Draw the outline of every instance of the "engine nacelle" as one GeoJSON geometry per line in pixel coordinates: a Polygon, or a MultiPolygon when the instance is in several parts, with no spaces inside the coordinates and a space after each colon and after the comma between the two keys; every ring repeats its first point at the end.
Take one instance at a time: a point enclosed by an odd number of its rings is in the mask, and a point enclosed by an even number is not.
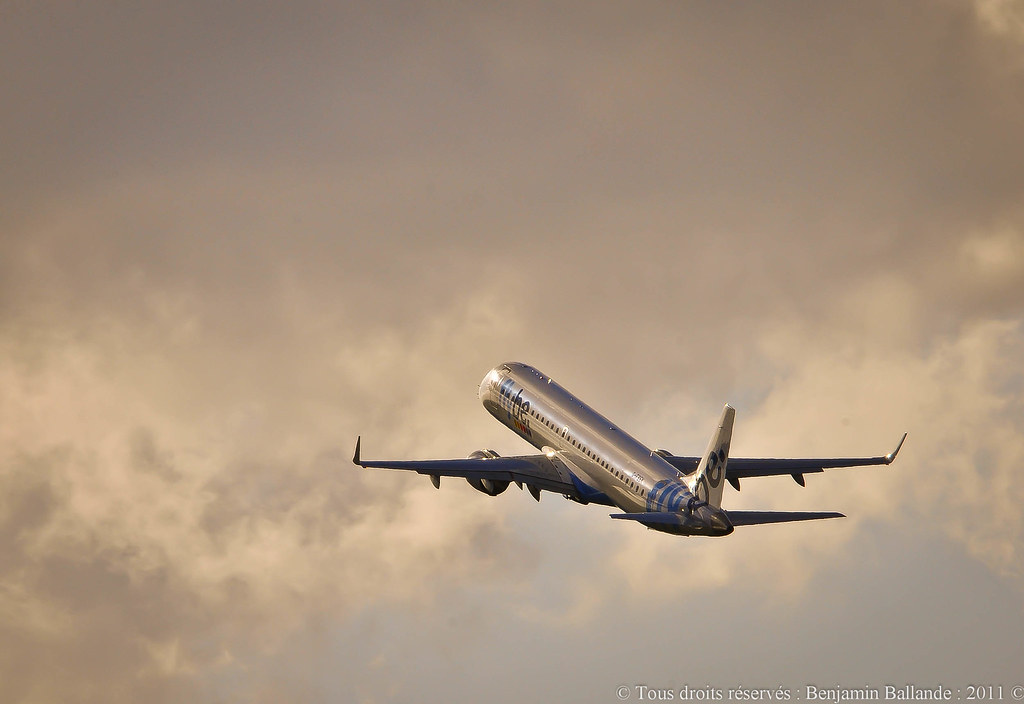
{"type": "MultiPolygon", "coordinates": [[[[475,489],[490,496],[496,496],[508,489],[509,481],[500,481],[482,478],[467,478],[467,482],[475,489]]],[[[484,449],[475,451],[469,455],[469,459],[491,459],[501,457],[495,450],[484,449]]]]}
{"type": "Polygon", "coordinates": [[[508,487],[510,482],[506,480],[500,481],[482,478],[467,478],[467,482],[475,489],[490,496],[496,496],[505,491],[508,487]]]}

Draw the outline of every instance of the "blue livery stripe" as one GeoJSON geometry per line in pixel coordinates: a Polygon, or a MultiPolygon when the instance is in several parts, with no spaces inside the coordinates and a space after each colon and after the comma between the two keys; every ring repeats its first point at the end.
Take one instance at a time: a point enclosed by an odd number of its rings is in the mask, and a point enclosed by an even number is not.
{"type": "Polygon", "coordinates": [[[683,504],[688,494],[688,489],[683,481],[660,480],[653,488],[648,497],[647,504],[649,511],[678,511],[683,504]]]}

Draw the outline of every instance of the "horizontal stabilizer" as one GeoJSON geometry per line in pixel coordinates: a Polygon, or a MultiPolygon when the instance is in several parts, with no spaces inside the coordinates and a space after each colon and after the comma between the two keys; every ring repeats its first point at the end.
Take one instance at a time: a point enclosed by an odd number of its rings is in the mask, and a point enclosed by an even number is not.
{"type": "Polygon", "coordinates": [[[786,512],[764,511],[737,511],[727,511],[730,522],[735,526],[753,525],[790,522],[845,517],[843,513],[833,512],[786,512]]]}
{"type": "Polygon", "coordinates": [[[645,523],[653,523],[671,525],[683,525],[684,519],[680,514],[668,512],[643,512],[641,513],[632,513],[610,514],[610,517],[616,519],[633,520],[645,523]]]}
{"type": "MultiPolygon", "coordinates": [[[[837,518],[845,517],[843,513],[833,512],[786,512],[764,511],[727,511],[727,515],[730,523],[734,526],[741,526],[837,518]]],[[[669,512],[646,512],[642,513],[630,513],[610,514],[611,519],[632,520],[647,524],[676,525],[683,525],[686,520],[681,514],[669,512]]]]}

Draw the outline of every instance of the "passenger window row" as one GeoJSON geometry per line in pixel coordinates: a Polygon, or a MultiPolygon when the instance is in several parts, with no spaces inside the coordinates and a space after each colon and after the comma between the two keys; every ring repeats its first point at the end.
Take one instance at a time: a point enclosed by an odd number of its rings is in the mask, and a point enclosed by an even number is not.
{"type": "Polygon", "coordinates": [[[608,470],[628,487],[635,490],[642,497],[646,497],[646,492],[638,483],[610,465],[609,463],[573,438],[568,433],[567,428],[563,428],[560,432],[554,423],[545,418],[538,412],[531,409],[530,414],[562,437],[567,439],[576,447],[589,457],[608,470]]]}

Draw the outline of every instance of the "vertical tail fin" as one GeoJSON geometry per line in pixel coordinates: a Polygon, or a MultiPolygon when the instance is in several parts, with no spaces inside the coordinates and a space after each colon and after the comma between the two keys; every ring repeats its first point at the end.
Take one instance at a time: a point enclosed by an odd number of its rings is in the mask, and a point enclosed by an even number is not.
{"type": "Polygon", "coordinates": [[[698,499],[716,507],[720,507],[726,478],[727,461],[736,409],[726,404],[723,410],[718,426],[712,435],[708,445],[693,477],[693,492],[698,499]]]}

